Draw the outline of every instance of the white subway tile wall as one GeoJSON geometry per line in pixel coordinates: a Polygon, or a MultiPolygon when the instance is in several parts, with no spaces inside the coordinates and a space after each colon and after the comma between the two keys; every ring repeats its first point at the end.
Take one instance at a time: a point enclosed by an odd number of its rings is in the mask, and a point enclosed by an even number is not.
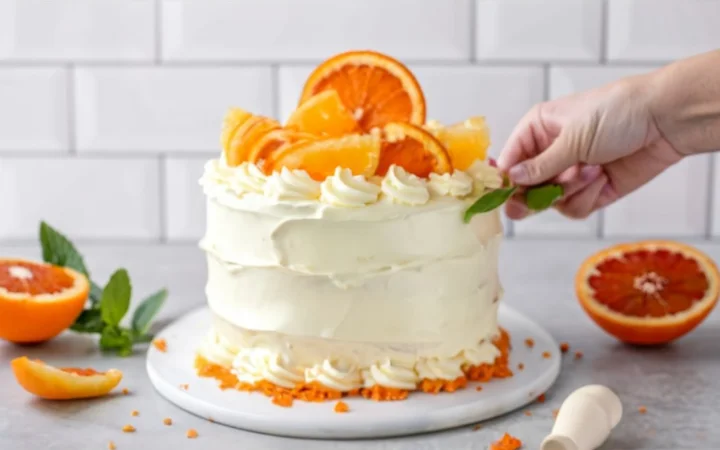
{"type": "MultiPolygon", "coordinates": [[[[191,242],[201,238],[205,221],[204,197],[197,182],[205,159],[219,153],[218,137],[221,118],[228,106],[235,105],[285,119],[296,104],[304,79],[315,64],[339,51],[362,48],[384,51],[408,63],[426,89],[429,117],[450,123],[472,115],[486,115],[493,132],[492,155],[497,155],[516,123],[533,104],[604,84],[620,77],[649,71],[675,59],[720,46],[720,0],[367,0],[360,2],[325,0],[0,0],[0,237],[0,241],[35,238],[38,220],[46,219],[77,239],[191,242]]],[[[552,211],[509,226],[512,235],[520,237],[582,238],[660,236],[701,238],[720,235],[720,209],[713,206],[720,197],[719,158],[704,156],[683,161],[627,199],[584,221],[571,221],[552,211]]]]}

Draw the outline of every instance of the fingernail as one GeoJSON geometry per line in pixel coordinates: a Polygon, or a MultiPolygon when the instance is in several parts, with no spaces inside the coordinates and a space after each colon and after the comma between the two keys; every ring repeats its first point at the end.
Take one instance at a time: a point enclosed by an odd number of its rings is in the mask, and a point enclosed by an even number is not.
{"type": "Polygon", "coordinates": [[[513,199],[511,199],[506,206],[506,213],[509,218],[514,219],[521,219],[527,216],[529,212],[528,208],[523,202],[513,199]]]}
{"type": "Polygon", "coordinates": [[[508,171],[508,175],[512,181],[516,183],[521,184],[528,182],[529,178],[527,169],[525,165],[521,163],[513,167],[508,171]]]}
{"type": "Polygon", "coordinates": [[[593,181],[596,177],[600,175],[601,171],[600,166],[593,165],[589,165],[582,168],[580,172],[580,176],[583,181],[588,182],[593,181]]]}

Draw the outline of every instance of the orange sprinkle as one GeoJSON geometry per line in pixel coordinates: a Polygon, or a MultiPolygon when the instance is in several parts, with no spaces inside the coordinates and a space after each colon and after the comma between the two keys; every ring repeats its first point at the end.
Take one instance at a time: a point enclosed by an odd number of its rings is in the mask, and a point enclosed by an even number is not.
{"type": "Polygon", "coordinates": [[[505,433],[501,439],[495,442],[491,445],[489,450],[517,450],[521,448],[523,444],[520,440],[512,436],[507,433],[505,433]]]}
{"type": "Polygon", "coordinates": [[[583,358],[584,354],[580,351],[576,351],[574,356],[575,360],[578,360],[583,358]]]}
{"type": "Polygon", "coordinates": [[[531,411],[527,410],[525,411],[524,412],[525,416],[531,416],[533,415],[531,411]]]}
{"type": "Polygon", "coordinates": [[[546,351],[542,353],[542,357],[546,359],[550,359],[552,355],[551,354],[550,352],[546,351]]]}
{"type": "Polygon", "coordinates": [[[554,418],[556,419],[559,413],[559,409],[554,409],[552,412],[554,418]]]}
{"type": "Polygon", "coordinates": [[[529,348],[533,348],[535,344],[534,340],[531,338],[527,338],[525,341],[525,345],[529,348]]]}
{"type": "Polygon", "coordinates": [[[116,450],[117,447],[113,441],[109,441],[107,446],[108,450],[116,450]]]}
{"type": "Polygon", "coordinates": [[[476,392],[477,390],[478,392],[483,390],[483,387],[481,386],[477,386],[476,388],[476,392]]]}
{"type": "Polygon", "coordinates": [[[189,384],[180,384],[179,387],[181,389],[187,391],[189,388],[189,384]]]}
{"type": "Polygon", "coordinates": [[[153,346],[159,351],[164,353],[167,352],[167,343],[165,339],[163,338],[157,338],[159,339],[154,339],[152,342],[153,346]]]}
{"type": "Polygon", "coordinates": [[[461,376],[452,381],[436,379],[437,380],[423,379],[420,384],[420,388],[422,391],[427,393],[436,394],[442,391],[452,392],[465,387],[467,383],[467,379],[465,376],[461,376]]]}
{"type": "Polygon", "coordinates": [[[212,417],[208,417],[207,420],[211,423],[215,423],[214,419],[212,417]]]}
{"type": "Polygon", "coordinates": [[[122,392],[123,395],[129,395],[129,389],[127,388],[123,388],[121,392],[122,392]]]}
{"type": "Polygon", "coordinates": [[[404,400],[407,398],[409,391],[395,388],[389,388],[377,385],[370,388],[364,388],[360,390],[360,395],[367,399],[371,399],[375,401],[391,401],[404,400]]]}
{"type": "Polygon", "coordinates": [[[171,424],[173,423],[171,418],[167,417],[168,418],[164,418],[163,421],[164,425],[169,426],[173,425],[171,424]]]}
{"type": "Polygon", "coordinates": [[[537,397],[537,401],[540,403],[544,403],[546,399],[546,397],[544,393],[537,397]]]}
{"type": "Polygon", "coordinates": [[[482,427],[482,425],[481,424],[477,424],[473,427],[473,431],[477,431],[481,429],[482,427]]]}
{"type": "Polygon", "coordinates": [[[349,411],[349,407],[346,403],[342,401],[338,401],[335,406],[333,410],[337,413],[345,413],[349,411]]]}
{"type": "Polygon", "coordinates": [[[638,408],[638,412],[641,414],[643,414],[647,413],[647,408],[645,406],[641,406],[638,408]]]}
{"type": "Polygon", "coordinates": [[[122,431],[127,433],[131,433],[136,431],[136,428],[133,426],[128,424],[128,425],[123,426],[122,431]]]}
{"type": "Polygon", "coordinates": [[[189,428],[186,434],[187,438],[192,439],[194,439],[198,437],[198,432],[194,429],[191,428],[190,430],[189,428]]]}
{"type": "Polygon", "coordinates": [[[131,416],[139,416],[139,411],[135,410],[131,411],[131,416]]]}
{"type": "Polygon", "coordinates": [[[526,366],[522,363],[519,363],[518,366],[518,370],[523,371],[525,367],[526,366]]]}
{"type": "Polygon", "coordinates": [[[560,349],[562,353],[566,353],[568,352],[570,348],[570,344],[566,342],[562,342],[560,345],[560,349]]]}

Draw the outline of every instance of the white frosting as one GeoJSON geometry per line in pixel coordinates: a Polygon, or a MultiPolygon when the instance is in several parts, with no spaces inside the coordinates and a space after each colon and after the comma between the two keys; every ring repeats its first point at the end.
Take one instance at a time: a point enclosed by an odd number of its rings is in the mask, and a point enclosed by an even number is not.
{"type": "Polygon", "coordinates": [[[339,391],[345,392],[362,386],[362,380],[357,366],[350,362],[340,359],[333,361],[327,359],[322,362],[310,368],[305,369],[305,378],[308,383],[317,382],[326,387],[339,391]]]}
{"type": "Polygon", "coordinates": [[[365,388],[370,388],[376,385],[391,388],[410,390],[414,390],[420,380],[417,373],[414,369],[414,363],[404,364],[391,361],[389,358],[381,363],[372,364],[368,369],[363,370],[362,374],[365,388]]]}
{"type": "Polygon", "coordinates": [[[314,180],[304,170],[290,170],[283,166],[280,172],[276,172],[271,175],[265,185],[264,193],[267,198],[278,200],[310,200],[317,199],[320,195],[320,183],[314,180]]]}
{"type": "Polygon", "coordinates": [[[233,175],[229,183],[232,190],[238,195],[242,195],[246,193],[262,193],[268,177],[254,164],[245,162],[233,170],[233,175]]]}
{"type": "Polygon", "coordinates": [[[368,181],[362,176],[353,176],[351,170],[338,167],[333,176],[327,177],[321,186],[321,200],[332,205],[344,207],[355,207],[364,206],[376,202],[381,189],[376,185],[368,181]]]}
{"type": "Polygon", "coordinates": [[[462,368],[463,362],[461,358],[456,357],[454,358],[428,358],[418,361],[416,368],[418,374],[420,378],[449,380],[453,380],[464,375],[462,368]]]}
{"type": "Polygon", "coordinates": [[[402,166],[391,165],[385,177],[382,181],[381,186],[382,191],[391,201],[395,203],[415,206],[424,204],[428,202],[430,195],[425,181],[414,175],[408,173],[402,166]]]}
{"type": "Polygon", "coordinates": [[[500,188],[503,184],[503,180],[502,176],[497,168],[492,166],[486,161],[476,160],[466,171],[475,181],[476,190],[480,192],[487,190],[492,190],[500,188]]]}
{"type": "Polygon", "coordinates": [[[223,156],[219,157],[221,158],[208,160],[204,166],[204,172],[200,182],[201,185],[211,188],[215,186],[223,187],[229,186],[234,174],[234,169],[228,166],[223,156]]]}
{"type": "Polygon", "coordinates": [[[239,381],[252,384],[262,380],[266,380],[285,388],[292,388],[299,383],[304,382],[304,377],[301,371],[297,370],[291,363],[287,355],[272,351],[268,348],[256,347],[242,348],[237,354],[232,363],[233,372],[237,377],[239,381]]]}
{"type": "Polygon", "coordinates": [[[446,173],[441,175],[433,173],[430,174],[428,185],[429,189],[436,195],[445,196],[449,195],[455,197],[465,197],[473,192],[474,179],[464,172],[455,170],[452,174],[446,173]]]}

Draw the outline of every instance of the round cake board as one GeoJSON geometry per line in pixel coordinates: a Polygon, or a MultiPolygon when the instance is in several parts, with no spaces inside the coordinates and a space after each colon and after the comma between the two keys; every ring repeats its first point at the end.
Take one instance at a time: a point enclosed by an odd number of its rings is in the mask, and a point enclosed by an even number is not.
{"type": "Polygon", "coordinates": [[[376,402],[359,397],[344,398],[351,411],[343,414],[335,413],[333,409],[335,402],[311,403],[297,401],[289,408],[276,406],[263,394],[220,389],[214,379],[197,377],[194,367],[195,352],[211,327],[211,313],[206,307],[184,315],[157,335],[168,342],[167,352],[163,353],[151,346],[147,356],[147,370],[151,381],[160,394],[173,403],[191,413],[236,428],[280,436],[327,439],[378,438],[436,431],[479,422],[507,413],[530,403],[551,387],[560,372],[560,351],[557,343],[544,329],[526,317],[503,304],[499,311],[499,324],[511,334],[513,346],[510,359],[514,377],[482,383],[482,391],[475,390],[478,383],[469,383],[467,388],[451,393],[437,394],[413,393],[404,401],[376,402]],[[525,338],[532,338],[536,344],[531,350],[524,343],[525,338]],[[524,371],[516,370],[519,363],[524,363],[524,371]],[[181,384],[189,384],[188,390],[180,389],[181,384]],[[550,358],[542,357],[544,351],[550,352],[550,358]]]}

